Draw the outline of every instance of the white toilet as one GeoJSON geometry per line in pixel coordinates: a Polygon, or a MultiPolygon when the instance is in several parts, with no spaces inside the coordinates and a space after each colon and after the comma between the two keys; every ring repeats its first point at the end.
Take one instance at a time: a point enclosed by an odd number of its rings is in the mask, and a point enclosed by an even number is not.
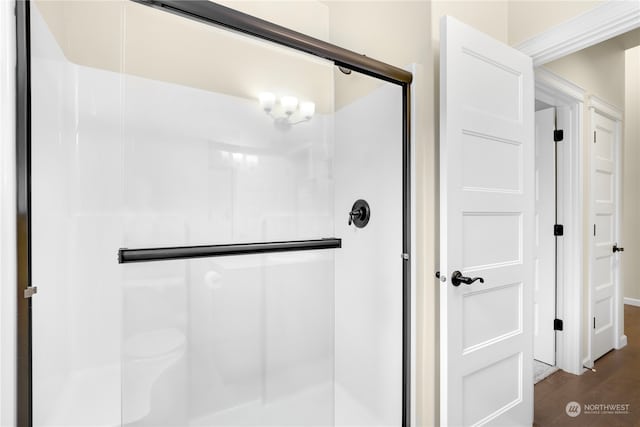
{"type": "Polygon", "coordinates": [[[126,340],[124,344],[123,379],[123,406],[122,410],[123,424],[130,423],[139,420],[148,415],[151,409],[151,395],[154,384],[166,370],[179,361],[185,352],[186,342],[184,334],[176,328],[154,330],[137,334],[126,340]]]}

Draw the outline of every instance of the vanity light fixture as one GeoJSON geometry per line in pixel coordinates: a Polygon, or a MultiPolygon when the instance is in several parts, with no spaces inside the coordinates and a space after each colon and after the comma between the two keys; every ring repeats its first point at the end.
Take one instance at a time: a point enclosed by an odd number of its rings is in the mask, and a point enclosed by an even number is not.
{"type": "Polygon", "coordinates": [[[298,106],[298,100],[296,97],[290,96],[284,96],[280,98],[280,104],[282,107],[283,112],[288,116],[291,116],[296,110],[298,106]]]}
{"type": "Polygon", "coordinates": [[[268,115],[272,117],[276,126],[283,129],[287,129],[294,125],[309,121],[315,113],[315,103],[310,101],[305,101],[299,102],[298,98],[291,96],[282,96],[278,101],[272,92],[263,92],[258,95],[258,100],[261,107],[268,115]]]}
{"type": "Polygon", "coordinates": [[[259,94],[259,102],[261,106],[265,112],[270,113],[274,106],[275,106],[276,98],[274,94],[269,92],[264,92],[259,94]]]}

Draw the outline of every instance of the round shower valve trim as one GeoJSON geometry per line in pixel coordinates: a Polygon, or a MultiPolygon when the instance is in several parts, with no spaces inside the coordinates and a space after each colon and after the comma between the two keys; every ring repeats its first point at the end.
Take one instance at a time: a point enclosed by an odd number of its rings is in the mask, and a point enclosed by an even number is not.
{"type": "Polygon", "coordinates": [[[370,217],[370,213],[371,213],[369,205],[366,201],[362,199],[358,199],[353,205],[352,209],[349,213],[348,225],[354,225],[358,228],[363,228],[368,224],[370,217]]]}

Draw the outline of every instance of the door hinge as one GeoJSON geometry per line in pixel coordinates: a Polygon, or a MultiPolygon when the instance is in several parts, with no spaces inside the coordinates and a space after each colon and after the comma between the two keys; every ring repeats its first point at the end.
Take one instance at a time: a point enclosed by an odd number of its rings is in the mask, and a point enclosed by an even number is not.
{"type": "Polygon", "coordinates": [[[593,227],[593,236],[596,236],[596,224],[594,224],[593,227]]]}
{"type": "Polygon", "coordinates": [[[596,132],[594,129],[593,136],[593,142],[596,143],[596,132]]]}
{"type": "Polygon", "coordinates": [[[554,142],[558,142],[563,141],[563,130],[554,130],[554,142]]]}
{"type": "Polygon", "coordinates": [[[559,319],[554,319],[554,331],[563,331],[563,320],[559,319]]]}
{"type": "Polygon", "coordinates": [[[30,298],[37,293],[37,287],[35,286],[28,286],[24,291],[24,298],[26,299],[30,298]]]}
{"type": "Polygon", "coordinates": [[[564,231],[563,229],[563,225],[561,224],[555,224],[554,227],[554,236],[563,236],[564,231]]]}
{"type": "Polygon", "coordinates": [[[593,329],[596,329],[596,319],[594,316],[593,321],[593,329]]]}

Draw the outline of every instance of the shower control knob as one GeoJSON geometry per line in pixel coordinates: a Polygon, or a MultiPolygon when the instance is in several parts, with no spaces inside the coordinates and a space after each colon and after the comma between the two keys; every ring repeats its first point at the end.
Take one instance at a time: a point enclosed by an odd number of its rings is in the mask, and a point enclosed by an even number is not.
{"type": "Polygon", "coordinates": [[[363,228],[368,224],[370,217],[370,208],[367,202],[362,199],[358,199],[354,204],[349,214],[348,224],[349,226],[354,225],[358,228],[363,228]]]}
{"type": "Polygon", "coordinates": [[[351,210],[353,211],[349,212],[349,216],[348,225],[352,225],[355,219],[359,219],[362,214],[362,211],[358,210],[351,210]]]}

